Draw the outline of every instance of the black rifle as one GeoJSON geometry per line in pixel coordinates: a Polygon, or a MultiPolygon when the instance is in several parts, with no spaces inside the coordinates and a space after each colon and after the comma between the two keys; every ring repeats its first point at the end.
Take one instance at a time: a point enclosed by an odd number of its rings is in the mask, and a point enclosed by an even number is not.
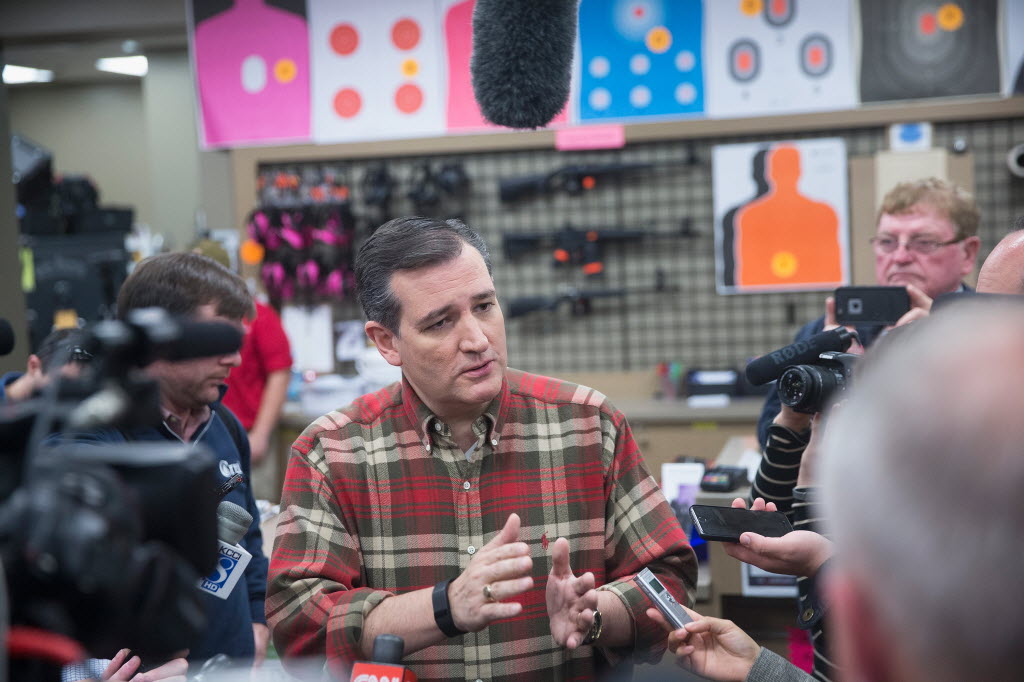
{"type": "Polygon", "coordinates": [[[686,238],[694,236],[690,217],[684,217],[677,232],[661,232],[650,230],[609,229],[595,230],[580,230],[568,225],[553,233],[503,233],[503,252],[507,260],[514,260],[524,254],[540,248],[552,248],[555,265],[580,265],[586,275],[594,275],[603,272],[603,245],[610,242],[633,242],[656,238],[686,238]]]}
{"type": "Polygon", "coordinates": [[[620,297],[630,295],[649,293],[665,293],[677,291],[677,287],[667,286],[664,271],[657,270],[654,287],[632,288],[582,289],[570,288],[558,294],[547,296],[529,296],[511,299],[506,307],[505,316],[510,319],[541,311],[554,311],[568,302],[573,316],[588,315],[592,310],[592,302],[596,299],[620,297]]]}
{"type": "Polygon", "coordinates": [[[499,195],[502,202],[512,202],[524,198],[561,192],[573,195],[577,195],[600,186],[607,179],[618,178],[626,174],[654,169],[680,166],[689,167],[700,163],[692,143],[688,148],[686,157],[679,160],[655,163],[642,163],[574,164],[564,166],[544,174],[507,178],[499,181],[499,195]]]}

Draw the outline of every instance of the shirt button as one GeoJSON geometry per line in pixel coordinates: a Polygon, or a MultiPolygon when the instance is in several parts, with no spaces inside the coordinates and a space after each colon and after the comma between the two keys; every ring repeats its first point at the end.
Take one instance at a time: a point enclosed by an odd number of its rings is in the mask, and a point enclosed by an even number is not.
{"type": "Polygon", "coordinates": [[[463,486],[464,490],[468,490],[471,488],[471,484],[469,481],[465,481],[463,484],[463,486]]]}
{"type": "Polygon", "coordinates": [[[496,439],[492,439],[491,442],[492,446],[497,446],[498,442],[498,440],[496,439]]]}
{"type": "Polygon", "coordinates": [[[476,549],[474,546],[470,545],[471,546],[468,546],[466,552],[470,555],[474,555],[476,551],[476,549]]]}

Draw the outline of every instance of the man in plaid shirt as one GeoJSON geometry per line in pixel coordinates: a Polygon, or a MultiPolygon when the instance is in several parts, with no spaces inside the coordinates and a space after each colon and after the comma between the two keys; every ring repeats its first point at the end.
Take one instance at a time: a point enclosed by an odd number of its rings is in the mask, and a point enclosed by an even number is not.
{"type": "Polygon", "coordinates": [[[663,630],[644,614],[649,603],[632,578],[647,565],[683,603],[692,601],[697,563],[673,512],[648,471],[623,415],[592,389],[507,368],[504,322],[495,293],[488,250],[479,236],[459,221],[401,217],[380,227],[358,251],[356,277],[368,335],[388,362],[403,369],[403,380],[318,419],[295,441],[287,473],[270,572],[266,611],[277,649],[286,657],[325,657],[333,673],[343,675],[354,660],[369,660],[376,635],[392,633],[405,640],[405,663],[423,680],[592,680],[608,667],[659,660],[666,643],[663,630]]]}

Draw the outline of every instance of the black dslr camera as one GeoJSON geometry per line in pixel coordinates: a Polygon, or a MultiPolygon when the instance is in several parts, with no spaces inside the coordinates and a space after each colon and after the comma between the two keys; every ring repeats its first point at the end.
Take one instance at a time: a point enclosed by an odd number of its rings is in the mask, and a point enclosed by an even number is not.
{"type": "Polygon", "coordinates": [[[848,388],[856,363],[860,356],[843,352],[823,352],[813,363],[791,366],[784,370],[778,380],[777,389],[781,403],[798,412],[812,414],[823,411],[836,394],[841,393],[848,388]]]}

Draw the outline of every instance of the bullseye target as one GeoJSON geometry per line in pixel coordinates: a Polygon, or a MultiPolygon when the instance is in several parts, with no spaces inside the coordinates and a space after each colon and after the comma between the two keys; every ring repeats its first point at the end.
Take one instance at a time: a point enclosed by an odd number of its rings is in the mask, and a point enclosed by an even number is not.
{"type": "Polygon", "coordinates": [[[997,0],[982,0],[939,3],[932,0],[862,0],[860,11],[864,45],[861,67],[861,94],[863,102],[999,92],[999,62],[997,41],[991,38],[997,34],[997,0]]]}
{"type": "Polygon", "coordinates": [[[810,77],[821,77],[828,73],[832,66],[833,60],[832,45],[830,40],[822,34],[813,34],[802,41],[800,48],[800,66],[802,71],[810,77]]]}
{"type": "Polygon", "coordinates": [[[749,82],[756,78],[760,70],[761,61],[760,50],[757,44],[750,40],[743,39],[737,42],[730,48],[728,58],[729,72],[733,79],[740,82],[749,82]]]}
{"type": "Polygon", "coordinates": [[[764,7],[764,17],[767,22],[773,26],[781,28],[787,25],[793,20],[796,11],[795,6],[796,0],[766,0],[764,7]]]}

